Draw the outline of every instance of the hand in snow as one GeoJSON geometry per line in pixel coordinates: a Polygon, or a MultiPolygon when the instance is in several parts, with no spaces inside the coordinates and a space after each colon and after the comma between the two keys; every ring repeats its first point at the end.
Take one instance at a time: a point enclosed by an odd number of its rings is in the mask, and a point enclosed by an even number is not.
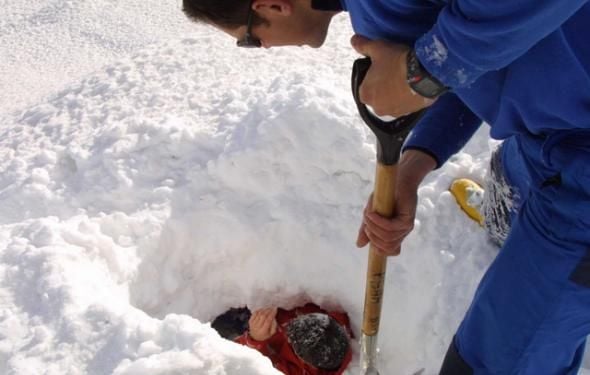
{"type": "Polygon", "coordinates": [[[378,116],[388,115],[397,117],[409,114],[431,105],[434,101],[416,94],[407,83],[407,55],[410,48],[401,44],[395,44],[383,41],[372,41],[359,35],[354,35],[350,42],[357,52],[371,58],[372,64],[359,90],[360,101],[371,107],[378,116]]]}
{"type": "Polygon", "coordinates": [[[394,215],[391,219],[383,217],[372,211],[372,195],[370,196],[364,211],[363,221],[360,228],[356,245],[360,248],[366,246],[370,241],[376,251],[387,256],[395,256],[400,254],[402,241],[413,229],[416,212],[418,187],[426,175],[436,167],[436,161],[429,155],[417,150],[408,150],[403,154],[398,167],[398,179],[394,215]]]}
{"type": "Polygon", "coordinates": [[[277,329],[277,323],[275,318],[277,313],[277,309],[275,308],[259,309],[252,315],[249,321],[249,335],[255,340],[260,341],[264,341],[270,338],[276,333],[277,329]]]}

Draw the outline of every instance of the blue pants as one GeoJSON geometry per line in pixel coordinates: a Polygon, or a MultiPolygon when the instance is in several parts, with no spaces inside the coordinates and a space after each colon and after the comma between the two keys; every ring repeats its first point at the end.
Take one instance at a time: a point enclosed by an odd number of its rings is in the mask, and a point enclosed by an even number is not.
{"type": "Polygon", "coordinates": [[[441,375],[482,374],[557,375],[576,374],[581,364],[586,338],[590,333],[590,138],[586,131],[549,138],[539,138],[516,136],[504,142],[501,153],[504,176],[517,193],[518,202],[511,213],[511,228],[502,248],[482,279],[470,307],[457,331],[441,370],[441,375]]]}

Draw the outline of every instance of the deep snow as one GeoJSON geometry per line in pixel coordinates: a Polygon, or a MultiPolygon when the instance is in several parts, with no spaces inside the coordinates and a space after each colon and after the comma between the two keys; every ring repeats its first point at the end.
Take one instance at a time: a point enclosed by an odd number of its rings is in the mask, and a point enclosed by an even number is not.
{"type": "MultiPolygon", "coordinates": [[[[374,171],[374,140],[356,113],[349,90],[349,74],[355,55],[347,43],[351,32],[345,16],[337,17],[327,45],[321,50],[298,48],[247,52],[234,48],[234,41],[206,27],[191,24],[181,16],[177,2],[48,1],[38,0],[23,5],[0,2],[1,75],[0,154],[0,374],[276,374],[266,359],[253,351],[221,339],[206,323],[231,306],[259,307],[277,305],[288,308],[310,300],[332,309],[348,311],[358,337],[362,309],[366,252],[354,247],[361,212],[371,188],[374,171]]],[[[461,213],[447,189],[454,177],[468,177],[484,181],[490,151],[498,142],[489,141],[485,125],[466,148],[427,180],[421,189],[416,228],[405,243],[402,256],[390,260],[380,336],[382,374],[404,374],[425,366],[427,374],[434,374],[482,272],[497,252],[478,225],[461,213]]],[[[358,349],[355,344],[355,357],[349,373],[357,373],[358,349]]]]}

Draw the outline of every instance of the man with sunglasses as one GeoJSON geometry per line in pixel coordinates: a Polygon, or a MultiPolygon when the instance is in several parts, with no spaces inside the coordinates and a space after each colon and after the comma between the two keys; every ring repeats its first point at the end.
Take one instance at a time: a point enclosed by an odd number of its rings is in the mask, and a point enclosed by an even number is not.
{"type": "Polygon", "coordinates": [[[248,48],[309,45],[316,48],[322,45],[326,37],[331,19],[340,10],[328,11],[318,11],[300,1],[279,1],[257,0],[252,1],[212,0],[204,1],[187,1],[183,3],[185,13],[192,19],[209,23],[237,39],[237,46],[248,48]]]}
{"type": "Polygon", "coordinates": [[[357,242],[360,248],[370,241],[382,254],[397,255],[414,222],[418,187],[425,176],[459,150],[483,122],[489,123],[491,137],[505,141],[492,157],[492,181],[489,190],[506,201],[508,229],[499,254],[483,278],[450,346],[440,373],[444,375],[483,374],[574,375],[581,365],[587,335],[590,331],[590,42],[590,5],[588,0],[231,0],[184,0],[184,11],[190,18],[212,24],[238,39],[242,47],[265,47],[306,44],[317,48],[323,43],[333,16],[340,11],[348,11],[356,35],[350,41],[359,53],[371,57],[372,65],[361,87],[360,98],[380,115],[400,116],[425,107],[430,107],[407,140],[398,170],[397,210],[394,219],[385,219],[366,209],[357,242]]]}

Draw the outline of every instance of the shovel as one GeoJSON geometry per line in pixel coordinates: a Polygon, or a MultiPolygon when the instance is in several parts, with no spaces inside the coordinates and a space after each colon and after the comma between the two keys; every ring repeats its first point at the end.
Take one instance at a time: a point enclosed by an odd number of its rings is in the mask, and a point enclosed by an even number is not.
{"type": "MultiPolygon", "coordinates": [[[[372,203],[372,209],[380,215],[386,217],[392,217],[394,213],[397,171],[397,164],[399,160],[403,144],[408,134],[424,113],[424,110],[389,121],[384,121],[372,113],[359,99],[359,88],[371,64],[370,58],[364,58],[354,61],[352,77],[352,89],[354,98],[361,117],[377,138],[377,160],[375,184],[372,203]]],[[[378,375],[377,364],[377,340],[380,321],[386,269],[386,257],[377,252],[371,243],[369,252],[361,342],[361,375],[378,375]]]]}

